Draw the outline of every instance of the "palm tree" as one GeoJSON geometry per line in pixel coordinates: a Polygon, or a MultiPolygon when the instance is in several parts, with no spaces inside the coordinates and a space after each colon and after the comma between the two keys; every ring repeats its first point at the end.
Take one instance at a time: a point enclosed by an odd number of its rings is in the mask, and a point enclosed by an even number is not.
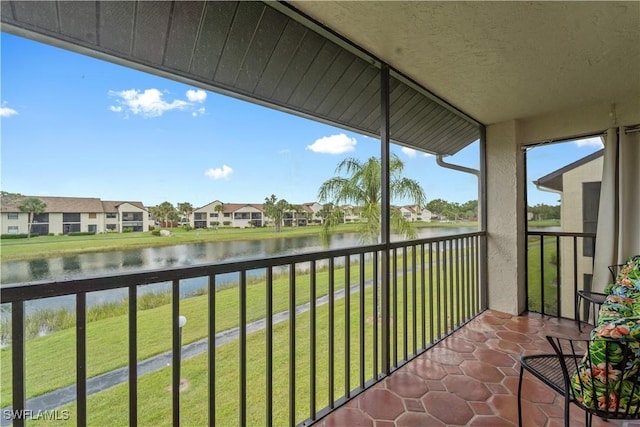
{"type": "Polygon", "coordinates": [[[28,237],[29,239],[32,229],[32,221],[36,215],[43,213],[46,209],[46,204],[41,200],[37,198],[30,197],[23,200],[18,206],[19,211],[24,213],[28,213],[28,237]]]}
{"type": "MultiPolygon", "coordinates": [[[[214,207],[214,211],[217,213],[217,217],[218,219],[217,224],[223,224],[223,220],[224,204],[222,203],[218,204],[214,207]]],[[[217,229],[217,225],[216,224],[214,228],[217,229]]]]}
{"type": "MultiPolygon", "coordinates": [[[[365,243],[374,243],[379,240],[382,190],[381,168],[380,159],[373,157],[363,162],[354,158],[346,158],[339,163],[336,169],[336,174],[343,174],[347,177],[337,176],[324,182],[320,187],[318,197],[321,202],[330,201],[337,205],[344,204],[352,204],[359,207],[361,220],[359,231],[365,243]]],[[[392,199],[404,200],[409,199],[412,204],[423,207],[426,199],[425,193],[417,181],[401,176],[405,165],[396,155],[392,155],[389,162],[390,194],[392,199]]],[[[390,212],[390,224],[394,232],[401,234],[408,238],[413,238],[416,234],[412,224],[403,217],[399,209],[391,207],[390,212]]],[[[321,231],[322,240],[327,243],[332,229],[338,224],[339,215],[331,215],[323,224],[321,231]]]]}
{"type": "Polygon", "coordinates": [[[285,211],[289,210],[291,206],[285,199],[278,200],[276,196],[273,194],[269,197],[265,198],[264,209],[265,215],[270,218],[274,221],[274,228],[275,232],[280,232],[285,213],[285,211]]]}
{"type": "Polygon", "coordinates": [[[182,202],[184,203],[178,203],[178,209],[183,216],[186,217],[187,222],[190,224],[190,216],[194,209],[191,203],[187,202],[182,202]]]}

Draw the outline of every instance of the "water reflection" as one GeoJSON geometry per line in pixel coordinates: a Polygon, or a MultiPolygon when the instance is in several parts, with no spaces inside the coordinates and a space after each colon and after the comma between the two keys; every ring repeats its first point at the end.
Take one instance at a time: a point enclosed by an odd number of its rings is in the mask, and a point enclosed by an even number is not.
{"type": "MultiPolygon", "coordinates": [[[[134,271],[220,262],[229,262],[268,257],[320,251],[324,249],[317,235],[259,240],[198,243],[183,245],[81,254],[68,256],[58,256],[26,261],[11,261],[2,263],[0,279],[2,284],[44,280],[55,280],[134,271]]],[[[330,247],[334,249],[358,246],[362,244],[357,233],[341,233],[333,236],[330,247]]],[[[473,227],[445,228],[424,228],[420,230],[420,237],[427,238],[475,231],[473,227]]]]}

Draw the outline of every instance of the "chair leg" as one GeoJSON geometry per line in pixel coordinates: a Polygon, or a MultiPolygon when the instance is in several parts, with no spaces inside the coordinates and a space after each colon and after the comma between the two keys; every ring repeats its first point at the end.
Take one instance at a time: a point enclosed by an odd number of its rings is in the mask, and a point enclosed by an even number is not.
{"type": "Polygon", "coordinates": [[[568,396],[566,394],[564,397],[564,423],[565,427],[570,427],[569,420],[570,416],[569,405],[570,401],[568,396]]]}
{"type": "Polygon", "coordinates": [[[521,396],[521,392],[523,380],[523,377],[524,369],[521,365],[520,370],[520,372],[518,388],[518,399],[517,403],[518,415],[518,427],[522,427],[522,413],[521,396]]]}
{"type": "Polygon", "coordinates": [[[582,332],[581,327],[581,314],[580,309],[582,297],[578,296],[577,306],[577,310],[576,317],[578,322],[578,326],[579,332],[580,334],[582,332]]]}

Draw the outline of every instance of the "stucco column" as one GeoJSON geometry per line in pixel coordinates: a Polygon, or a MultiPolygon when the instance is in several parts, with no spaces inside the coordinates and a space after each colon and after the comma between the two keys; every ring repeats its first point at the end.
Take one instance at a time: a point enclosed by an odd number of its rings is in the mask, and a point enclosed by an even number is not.
{"type": "Polygon", "coordinates": [[[518,145],[517,121],[510,121],[488,126],[486,132],[487,220],[487,260],[488,308],[512,314],[521,314],[526,308],[525,281],[525,271],[526,265],[525,248],[526,240],[523,217],[525,213],[524,156],[518,145]]]}

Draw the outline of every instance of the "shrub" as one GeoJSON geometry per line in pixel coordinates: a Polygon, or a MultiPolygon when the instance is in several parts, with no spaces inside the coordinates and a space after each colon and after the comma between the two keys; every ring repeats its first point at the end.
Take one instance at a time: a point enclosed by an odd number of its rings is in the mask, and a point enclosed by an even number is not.
{"type": "MultiPolygon", "coordinates": [[[[27,233],[21,233],[17,234],[2,234],[0,235],[0,239],[19,239],[28,238],[29,236],[27,233]]],[[[32,233],[30,237],[36,237],[40,235],[32,233]]]]}
{"type": "Polygon", "coordinates": [[[95,232],[69,232],[68,235],[71,236],[79,236],[94,235],[97,233],[95,232]]]}
{"type": "Polygon", "coordinates": [[[153,229],[151,232],[152,235],[156,236],[160,236],[160,231],[162,230],[158,229],[153,229]]]}
{"type": "Polygon", "coordinates": [[[129,233],[133,232],[133,229],[129,227],[125,227],[122,231],[122,233],[129,233]]]}
{"type": "Polygon", "coordinates": [[[187,224],[183,224],[182,227],[185,231],[189,231],[193,229],[194,228],[190,226],[192,225],[187,224]]]}

